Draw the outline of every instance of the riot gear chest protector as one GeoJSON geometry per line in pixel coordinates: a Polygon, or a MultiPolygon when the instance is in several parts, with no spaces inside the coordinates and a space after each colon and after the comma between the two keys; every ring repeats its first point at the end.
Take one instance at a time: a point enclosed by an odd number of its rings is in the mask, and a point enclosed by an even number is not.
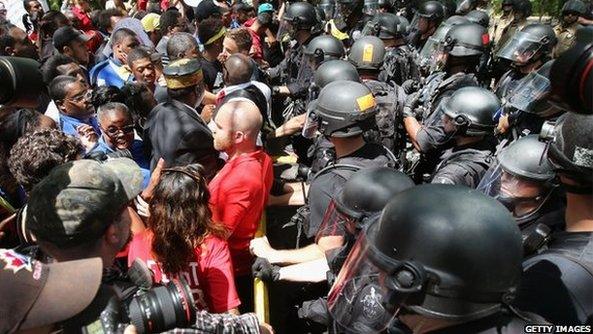
{"type": "Polygon", "coordinates": [[[377,222],[370,225],[359,238],[339,275],[328,296],[328,307],[336,326],[343,332],[370,333],[383,332],[400,308],[430,318],[466,322],[485,317],[499,312],[504,305],[512,301],[521,276],[522,249],[520,232],[507,210],[495,200],[476,191],[458,186],[430,184],[418,186],[397,194],[385,208],[377,222]]]}

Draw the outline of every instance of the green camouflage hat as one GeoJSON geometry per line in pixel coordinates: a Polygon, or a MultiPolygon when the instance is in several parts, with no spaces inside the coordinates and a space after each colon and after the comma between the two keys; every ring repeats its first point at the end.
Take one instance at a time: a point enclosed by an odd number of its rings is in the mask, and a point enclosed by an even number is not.
{"type": "Polygon", "coordinates": [[[53,169],[47,177],[34,187],[30,195],[25,219],[27,227],[38,240],[48,242],[54,245],[62,247],[75,246],[88,241],[95,240],[103,234],[108,226],[113,223],[127,203],[140,193],[143,178],[140,168],[133,160],[126,158],[113,158],[102,163],[92,160],[80,160],[64,164],[53,169]]]}

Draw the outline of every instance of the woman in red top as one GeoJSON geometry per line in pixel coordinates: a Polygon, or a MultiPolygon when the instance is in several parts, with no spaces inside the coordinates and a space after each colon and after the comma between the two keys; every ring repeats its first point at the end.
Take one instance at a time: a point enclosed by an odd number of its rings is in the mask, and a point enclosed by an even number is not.
{"type": "Polygon", "coordinates": [[[134,236],[129,248],[128,260],[130,265],[136,257],[144,260],[155,274],[155,281],[165,281],[172,277],[183,275],[189,283],[195,298],[197,307],[215,313],[231,312],[236,314],[240,302],[235,286],[231,260],[228,246],[224,238],[226,231],[222,225],[216,224],[211,220],[211,212],[208,206],[209,196],[203,169],[199,164],[165,169],[157,186],[150,204],[150,216],[147,230],[134,236]]]}

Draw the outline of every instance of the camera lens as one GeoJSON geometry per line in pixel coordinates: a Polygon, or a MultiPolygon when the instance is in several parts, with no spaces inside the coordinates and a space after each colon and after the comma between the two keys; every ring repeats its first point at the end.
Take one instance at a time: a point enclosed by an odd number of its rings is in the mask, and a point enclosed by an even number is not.
{"type": "Polygon", "coordinates": [[[131,323],[136,327],[138,333],[156,333],[179,327],[187,327],[194,322],[196,312],[192,295],[189,286],[185,280],[183,278],[169,282],[165,285],[154,288],[141,295],[134,298],[129,305],[129,315],[131,323]]]}

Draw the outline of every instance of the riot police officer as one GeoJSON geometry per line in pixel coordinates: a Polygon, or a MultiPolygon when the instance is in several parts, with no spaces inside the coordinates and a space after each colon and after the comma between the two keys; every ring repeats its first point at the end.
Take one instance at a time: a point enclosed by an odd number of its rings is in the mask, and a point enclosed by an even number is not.
{"type": "Polygon", "coordinates": [[[476,191],[457,186],[431,184],[418,186],[397,194],[385,208],[377,222],[372,224],[360,236],[328,296],[328,304],[333,323],[331,331],[343,333],[377,333],[389,328],[396,313],[400,323],[416,333],[521,333],[526,324],[540,322],[532,315],[530,320],[509,306],[519,282],[522,253],[520,232],[507,210],[495,200],[476,191]]]}
{"type": "MultiPolygon", "coordinates": [[[[525,27],[514,35],[512,39],[496,53],[496,57],[508,60],[512,62],[513,67],[502,76],[495,89],[495,94],[505,102],[509,99],[517,88],[520,80],[528,74],[539,69],[544,63],[550,59],[554,47],[557,41],[554,31],[549,25],[541,24],[532,24],[525,27]]],[[[498,127],[498,131],[504,134],[508,132],[515,122],[511,114],[511,110],[504,110],[504,114],[500,118],[498,127]]],[[[527,122],[531,129],[538,133],[542,123],[541,120],[539,123],[527,122]]],[[[516,137],[516,135],[512,134],[506,136],[516,137]]]]}
{"type": "Polygon", "coordinates": [[[343,42],[347,46],[351,45],[353,41],[360,37],[365,23],[363,10],[364,4],[364,0],[336,0],[336,7],[333,18],[326,27],[326,31],[343,42]]]}
{"type": "Polygon", "coordinates": [[[343,44],[335,37],[327,35],[321,35],[314,38],[304,47],[302,61],[300,70],[302,71],[305,69],[314,72],[320,64],[327,61],[341,59],[345,56],[345,52],[343,44]]]}
{"type": "MultiPolygon", "coordinates": [[[[383,166],[393,164],[393,157],[385,148],[379,145],[365,142],[363,136],[365,131],[375,126],[375,115],[377,111],[376,101],[372,94],[371,90],[361,83],[350,81],[334,81],[325,86],[320,92],[317,100],[313,103],[309,117],[318,124],[318,131],[332,143],[335,149],[336,157],[336,165],[345,164],[366,168],[376,166],[383,166]]],[[[307,237],[312,238],[316,235],[332,196],[340,189],[353,171],[339,168],[331,168],[325,171],[321,171],[316,174],[310,184],[308,200],[310,211],[306,233],[307,237]]]]}
{"type": "Polygon", "coordinates": [[[454,141],[454,146],[443,153],[432,177],[431,183],[438,183],[464,185],[475,189],[493,160],[492,154],[494,150],[494,144],[492,136],[494,125],[493,116],[500,107],[500,101],[494,94],[484,88],[474,87],[465,87],[458,90],[439,106],[444,113],[443,124],[445,134],[454,141]]]}
{"type": "Polygon", "coordinates": [[[402,88],[396,85],[392,86],[384,82],[379,81],[378,77],[383,64],[385,53],[385,49],[382,40],[374,36],[364,36],[355,42],[352,46],[348,55],[348,59],[357,69],[363,83],[370,89],[374,96],[377,104],[378,112],[375,117],[377,127],[377,131],[370,131],[365,134],[367,141],[378,143],[382,144],[397,155],[402,152],[405,147],[405,133],[401,124],[401,115],[397,112],[403,108],[405,101],[405,94],[402,88]]]}
{"type": "Polygon", "coordinates": [[[409,42],[416,50],[420,51],[428,39],[436,30],[441,23],[445,18],[445,7],[441,2],[430,0],[420,4],[416,12],[413,20],[411,24],[413,30],[410,34],[409,38],[409,42]]]}
{"type": "Polygon", "coordinates": [[[487,39],[482,38],[486,32],[482,26],[471,23],[466,23],[453,26],[446,35],[439,52],[433,61],[433,67],[442,69],[431,74],[419,91],[408,96],[404,110],[404,125],[411,142],[418,151],[423,153],[423,157],[415,172],[419,183],[424,174],[431,174],[437,162],[438,157],[448,139],[441,121],[442,113],[436,111],[441,101],[450,96],[459,88],[470,86],[478,86],[478,81],[475,73],[480,62],[480,58],[487,46],[487,39]],[[422,124],[416,119],[417,115],[422,120],[422,124]]]}
{"type": "Polygon", "coordinates": [[[277,95],[290,96],[296,98],[303,98],[306,94],[309,83],[313,75],[312,71],[307,72],[299,71],[299,67],[302,63],[302,47],[307,45],[310,41],[319,32],[315,30],[319,23],[314,6],[306,2],[297,2],[290,5],[283,16],[279,34],[281,37],[285,31],[290,37],[296,41],[287,52],[283,61],[275,67],[268,70],[267,72],[271,80],[282,85],[273,87],[273,93],[277,95]]]}
{"type": "MultiPolygon", "coordinates": [[[[523,137],[512,143],[507,147],[503,148],[497,156],[497,163],[490,168],[478,186],[478,190],[482,191],[488,195],[495,198],[509,209],[521,229],[524,241],[535,232],[539,224],[544,224],[548,233],[552,230],[559,230],[564,228],[564,207],[560,194],[555,172],[546,158],[546,144],[538,139],[536,134],[523,137]]],[[[534,252],[539,244],[543,241],[546,236],[542,236],[537,243],[528,245],[528,252],[534,252]]]]}
{"type": "Polygon", "coordinates": [[[566,214],[565,218],[566,230],[551,234],[546,251],[525,260],[524,265],[524,273],[516,305],[526,310],[538,313],[553,323],[590,324],[593,315],[593,260],[590,255],[593,251],[593,216],[590,205],[593,201],[593,154],[593,134],[590,130],[593,125],[593,115],[567,113],[555,128],[555,138],[549,146],[548,159],[556,171],[567,194],[566,214]]]}
{"type": "Polygon", "coordinates": [[[565,231],[552,234],[545,251],[524,261],[524,272],[516,304],[528,311],[536,312],[554,323],[589,324],[593,315],[593,259],[590,255],[593,251],[593,214],[590,209],[593,198],[593,165],[591,165],[593,148],[593,118],[591,105],[593,98],[593,74],[587,68],[591,64],[593,44],[592,38],[593,26],[579,30],[577,37],[577,43],[558,58],[554,64],[551,71],[552,93],[551,98],[571,111],[558,123],[552,136],[554,140],[549,144],[548,157],[566,193],[565,231]]]}
{"type": "Polygon", "coordinates": [[[392,81],[398,85],[402,85],[404,81],[411,79],[418,80],[419,76],[415,61],[416,55],[415,50],[405,42],[405,37],[407,34],[409,25],[406,20],[392,13],[379,13],[372,20],[368,22],[363,31],[363,35],[370,35],[378,37],[383,41],[386,52],[381,73],[379,77],[381,81],[390,83],[392,81]]]}
{"type": "Polygon", "coordinates": [[[335,0],[321,0],[318,6],[323,12],[324,14],[325,20],[328,21],[332,19],[334,15],[335,5],[335,0]]]}
{"type": "Polygon", "coordinates": [[[580,0],[569,0],[563,4],[561,15],[562,14],[561,22],[554,28],[554,30],[558,39],[558,45],[554,52],[554,57],[557,57],[571,47],[576,42],[576,32],[581,26],[578,22],[578,18],[585,15],[586,11],[586,6],[584,2],[580,0]]]}

